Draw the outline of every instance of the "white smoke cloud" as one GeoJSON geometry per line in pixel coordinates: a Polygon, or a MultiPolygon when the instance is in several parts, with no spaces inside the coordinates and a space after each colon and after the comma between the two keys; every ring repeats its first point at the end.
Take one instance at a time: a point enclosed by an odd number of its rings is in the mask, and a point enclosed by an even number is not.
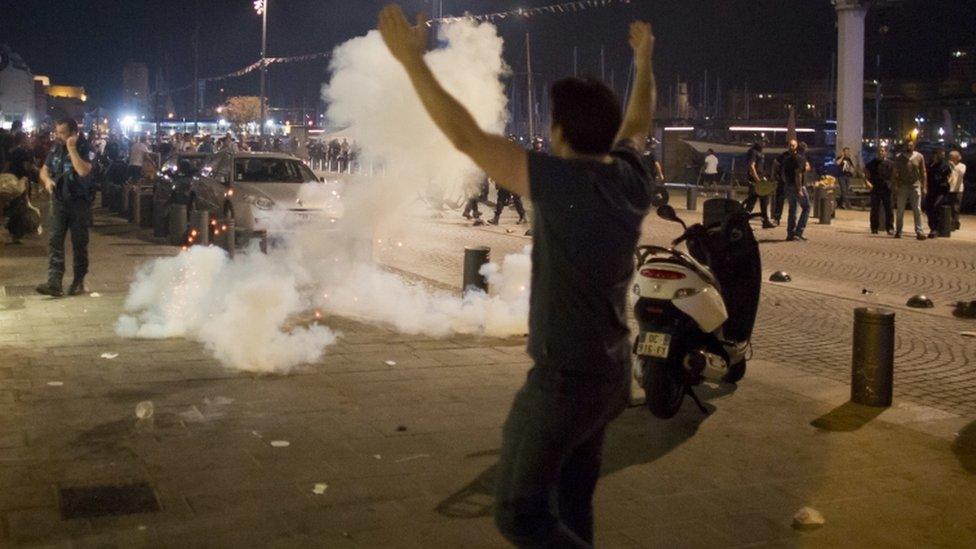
{"type": "MultiPolygon", "coordinates": [[[[201,341],[226,366],[244,370],[285,372],[298,365],[317,361],[340,335],[323,326],[295,324],[294,319],[312,309],[391,327],[405,333],[440,337],[452,334],[518,335],[527,333],[528,287],[531,267],[528,252],[506,256],[502,265],[488,264],[483,271],[493,289],[492,295],[469,291],[464,297],[409,282],[373,264],[372,244],[378,233],[402,230],[409,221],[399,212],[420,206],[415,198],[431,184],[455,193],[483,174],[463,155],[457,152],[430,120],[403,71],[389,53],[376,30],[337,47],[333,60],[331,81],[323,90],[331,123],[359,145],[363,161],[385,166],[385,176],[347,180],[344,184],[311,184],[302,193],[303,204],[324,203],[328,214],[302,226],[286,221],[284,212],[276,212],[269,221],[270,235],[280,243],[265,255],[253,249],[231,261],[217,248],[192,248],[175,257],[157,260],[144,267],[136,277],[115,330],[122,336],[150,338],[185,337],[201,341]]],[[[508,72],[502,59],[502,41],[492,25],[462,22],[440,28],[446,46],[427,53],[427,61],[445,88],[459,99],[487,131],[502,132],[506,119],[506,98],[501,78],[508,72]]]]}

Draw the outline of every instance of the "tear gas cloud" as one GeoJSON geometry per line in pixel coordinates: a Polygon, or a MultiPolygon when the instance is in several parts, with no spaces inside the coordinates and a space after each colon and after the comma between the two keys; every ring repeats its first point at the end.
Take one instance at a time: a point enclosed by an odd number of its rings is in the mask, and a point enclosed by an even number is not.
{"type": "MultiPolygon", "coordinates": [[[[156,260],[141,268],[125,302],[126,313],[117,321],[116,332],[125,337],[156,338],[184,337],[200,341],[224,366],[251,371],[286,372],[301,364],[316,362],[341,335],[317,323],[295,322],[311,310],[389,326],[404,333],[441,337],[456,333],[503,336],[527,333],[529,262],[528,250],[505,257],[502,265],[490,264],[482,269],[495,293],[468,292],[464,298],[408,281],[373,264],[372,244],[377,233],[401,230],[409,221],[404,214],[408,207],[418,208],[417,196],[432,184],[454,194],[484,175],[454,148],[428,118],[404,71],[391,56],[376,31],[343,44],[334,51],[331,82],[323,89],[330,121],[361,148],[360,160],[382,166],[385,176],[309,185],[302,190],[302,201],[320,207],[328,214],[297,224],[282,210],[273,212],[268,234],[278,243],[265,255],[252,248],[232,261],[216,248],[192,248],[174,257],[156,260]]],[[[506,121],[506,99],[501,79],[508,71],[502,59],[502,41],[492,25],[464,21],[441,27],[441,47],[427,54],[427,60],[440,82],[471,111],[478,123],[488,131],[502,132],[506,121]]]]}

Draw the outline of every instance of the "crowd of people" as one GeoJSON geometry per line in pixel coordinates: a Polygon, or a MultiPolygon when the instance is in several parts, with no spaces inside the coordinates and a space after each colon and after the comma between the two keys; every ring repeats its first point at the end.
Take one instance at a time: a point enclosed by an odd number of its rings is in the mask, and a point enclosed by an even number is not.
{"type": "MultiPolygon", "coordinates": [[[[818,186],[825,187],[831,208],[851,209],[856,193],[852,182],[861,177],[868,192],[870,208],[869,219],[872,234],[883,232],[896,238],[903,238],[905,210],[910,210],[913,217],[913,230],[918,241],[936,238],[945,232],[960,229],[959,217],[967,167],[959,150],[936,149],[928,160],[917,149],[916,142],[908,141],[893,150],[887,146],[880,147],[875,157],[862,168],[849,149],[845,147],[834,158],[829,170],[816,170],[809,156],[807,144],[790,139],[786,149],[767,164],[763,143],[754,143],[746,154],[746,180],[748,193],[742,204],[746,211],[753,212],[757,206],[763,230],[781,226],[783,212],[787,211],[787,241],[805,241],[804,232],[809,219],[811,207],[811,188],[818,186]],[[819,179],[812,186],[812,178],[819,179]]],[[[707,192],[718,194],[719,160],[713,149],[708,149],[701,164],[699,182],[707,192]]]]}

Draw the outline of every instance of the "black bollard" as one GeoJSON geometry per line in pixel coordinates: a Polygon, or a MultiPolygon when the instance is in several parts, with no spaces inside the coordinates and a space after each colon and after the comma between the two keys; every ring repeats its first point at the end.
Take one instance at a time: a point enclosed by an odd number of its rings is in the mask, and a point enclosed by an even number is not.
{"type": "Polygon", "coordinates": [[[209,211],[193,210],[190,215],[190,234],[193,239],[193,244],[197,244],[205,246],[209,244],[209,211]]]}
{"type": "Polygon", "coordinates": [[[138,227],[141,223],[142,208],[141,201],[141,193],[138,187],[133,187],[129,207],[130,205],[129,219],[131,223],[138,227]]]}
{"type": "Polygon", "coordinates": [[[686,206],[688,211],[696,211],[697,207],[698,191],[697,187],[689,186],[687,189],[687,202],[686,206]]]}
{"type": "Polygon", "coordinates": [[[152,212],[153,226],[153,236],[156,238],[164,238],[168,237],[169,231],[168,222],[167,218],[169,211],[168,207],[157,207],[157,203],[153,199],[153,208],[152,212]]]}
{"type": "Polygon", "coordinates": [[[488,290],[488,284],[486,278],[479,272],[482,266],[489,262],[490,252],[490,247],[477,246],[475,247],[466,247],[464,255],[463,287],[463,294],[472,288],[487,292],[488,290]]]}
{"type": "Polygon", "coordinates": [[[939,208],[938,227],[938,234],[942,237],[950,237],[953,230],[954,222],[953,224],[954,210],[952,205],[944,205],[939,208]]]}
{"type": "Polygon", "coordinates": [[[874,308],[856,308],[855,313],[853,336],[851,402],[859,404],[880,407],[889,407],[892,403],[895,331],[895,313],[889,310],[874,308]]]}
{"type": "Polygon", "coordinates": [[[140,198],[139,202],[140,206],[140,221],[139,226],[145,228],[154,228],[153,211],[153,197],[151,192],[139,192],[140,198]]]}
{"type": "Polygon", "coordinates": [[[183,245],[187,227],[187,206],[182,204],[172,204],[169,206],[168,225],[168,236],[170,245],[183,245]]]}
{"type": "Polygon", "coordinates": [[[829,196],[822,196],[819,201],[819,223],[822,225],[830,225],[833,214],[833,199],[829,196]]]}
{"type": "Polygon", "coordinates": [[[814,189],[812,204],[813,209],[812,216],[817,219],[820,219],[821,213],[822,200],[824,196],[823,188],[819,186],[815,186],[814,189]]]}

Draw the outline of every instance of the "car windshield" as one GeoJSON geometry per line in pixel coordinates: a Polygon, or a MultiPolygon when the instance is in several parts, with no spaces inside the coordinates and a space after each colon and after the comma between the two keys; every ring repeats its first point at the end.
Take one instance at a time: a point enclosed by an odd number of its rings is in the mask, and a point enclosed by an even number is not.
{"type": "Polygon", "coordinates": [[[297,159],[275,158],[237,158],[235,162],[235,176],[237,181],[242,182],[273,183],[296,183],[313,182],[317,180],[314,174],[297,159]]]}
{"type": "Polygon", "coordinates": [[[192,176],[197,174],[207,159],[205,156],[182,156],[170,160],[164,167],[163,171],[174,173],[179,176],[192,176]]]}

